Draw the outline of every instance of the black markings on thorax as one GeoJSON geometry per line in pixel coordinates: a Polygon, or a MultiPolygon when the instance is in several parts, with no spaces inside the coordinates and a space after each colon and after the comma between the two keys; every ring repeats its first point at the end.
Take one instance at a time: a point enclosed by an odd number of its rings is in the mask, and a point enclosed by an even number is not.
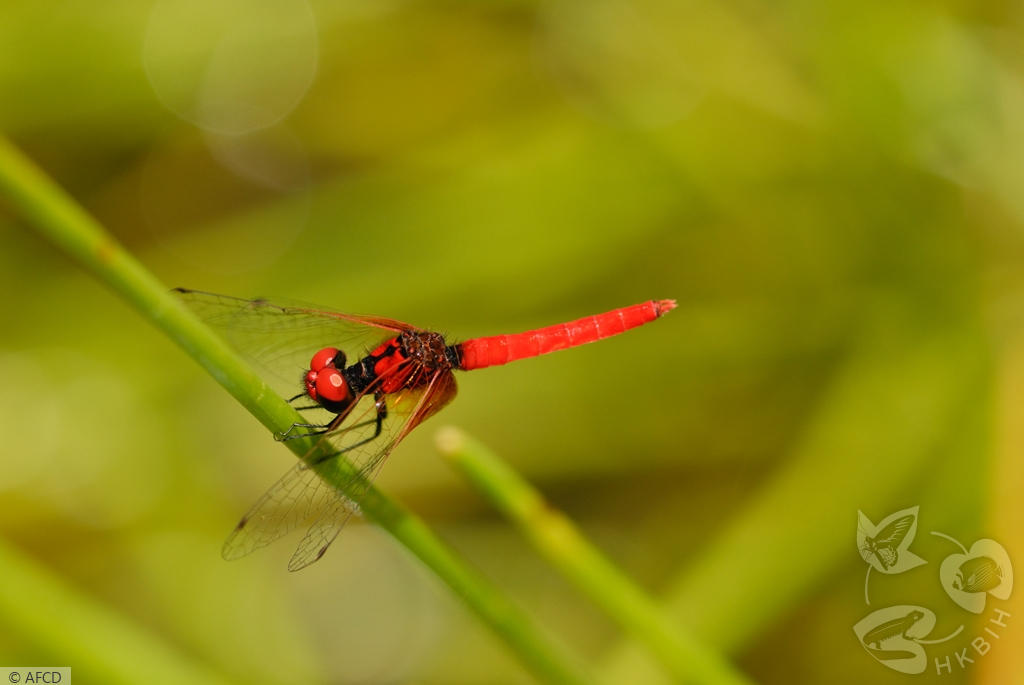
{"type": "Polygon", "coordinates": [[[354,395],[361,395],[378,377],[374,368],[380,360],[397,354],[404,357],[404,350],[398,339],[393,339],[382,354],[376,355],[368,354],[358,361],[346,368],[343,372],[346,382],[354,395]]]}

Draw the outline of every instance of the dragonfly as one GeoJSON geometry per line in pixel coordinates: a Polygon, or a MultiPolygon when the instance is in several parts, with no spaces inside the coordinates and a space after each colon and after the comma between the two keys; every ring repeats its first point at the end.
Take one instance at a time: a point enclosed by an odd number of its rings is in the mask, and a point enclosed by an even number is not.
{"type": "Polygon", "coordinates": [[[604,339],[656,320],[677,306],[674,300],[654,300],[559,324],[515,334],[482,337],[450,344],[442,334],[387,318],[346,314],[314,306],[240,298],[177,287],[178,296],[262,374],[273,389],[311,419],[275,435],[280,441],[312,436],[318,441],[309,454],[317,457],[300,460],[261,497],[242,518],[221,548],[224,559],[235,560],[271,543],[300,526],[308,526],[287,567],[296,572],[320,559],[353,514],[359,512],[358,499],[366,492],[384,461],[405,436],[451,401],[456,393],[455,370],[466,371],[504,364],[604,339]],[[353,468],[342,470],[342,481],[331,486],[317,475],[325,461],[345,458],[353,468]]]}

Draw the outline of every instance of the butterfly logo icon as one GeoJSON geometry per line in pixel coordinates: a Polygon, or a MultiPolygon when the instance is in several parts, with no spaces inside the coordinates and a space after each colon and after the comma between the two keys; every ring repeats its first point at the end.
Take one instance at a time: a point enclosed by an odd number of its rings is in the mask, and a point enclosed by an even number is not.
{"type": "Polygon", "coordinates": [[[884,570],[890,569],[897,563],[899,556],[899,549],[915,520],[913,515],[904,515],[888,523],[874,536],[865,536],[862,548],[862,554],[867,561],[871,555],[881,564],[884,570]]]}
{"type": "Polygon", "coordinates": [[[857,542],[860,555],[873,568],[881,573],[890,574],[900,573],[927,562],[908,549],[916,534],[919,507],[915,506],[890,514],[876,526],[862,511],[858,511],[858,523],[857,542]]]}

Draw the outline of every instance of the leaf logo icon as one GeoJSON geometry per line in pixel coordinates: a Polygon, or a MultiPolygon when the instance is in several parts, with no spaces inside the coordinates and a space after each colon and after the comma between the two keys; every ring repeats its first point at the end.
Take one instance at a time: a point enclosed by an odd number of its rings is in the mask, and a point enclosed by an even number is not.
{"type": "Polygon", "coordinates": [[[897,605],[878,610],[864,617],[853,628],[862,646],[873,657],[888,668],[907,674],[921,674],[927,667],[927,659],[923,644],[923,638],[929,634],[936,625],[936,617],[933,612],[923,607],[911,605],[897,605]]]}
{"type": "Polygon", "coordinates": [[[988,594],[1003,601],[1009,598],[1013,585],[1013,570],[1011,562],[1004,547],[992,539],[981,539],[974,542],[969,551],[960,544],[963,554],[952,554],[946,557],[941,564],[939,573],[942,586],[953,601],[966,610],[976,614],[982,613],[985,609],[988,594]]]}

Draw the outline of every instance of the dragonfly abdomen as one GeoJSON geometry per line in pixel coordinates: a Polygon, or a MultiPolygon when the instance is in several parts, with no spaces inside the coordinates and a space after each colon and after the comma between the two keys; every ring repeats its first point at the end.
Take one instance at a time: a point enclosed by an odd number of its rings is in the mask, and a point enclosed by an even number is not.
{"type": "Polygon", "coordinates": [[[655,300],[618,309],[609,312],[522,333],[472,339],[461,344],[460,369],[469,370],[503,364],[600,340],[653,321],[676,307],[675,300],[655,300]]]}

